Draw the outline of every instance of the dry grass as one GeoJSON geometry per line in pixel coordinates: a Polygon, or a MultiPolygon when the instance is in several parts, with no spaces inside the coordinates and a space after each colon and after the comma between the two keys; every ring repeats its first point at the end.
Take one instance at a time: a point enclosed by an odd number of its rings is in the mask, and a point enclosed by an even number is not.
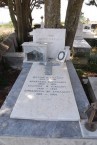
{"type": "Polygon", "coordinates": [[[93,47],[91,53],[92,54],[97,54],[97,47],[93,47]]]}
{"type": "Polygon", "coordinates": [[[9,24],[0,25],[0,42],[1,42],[8,36],[15,31],[14,30],[12,23],[7,23],[9,24]]]}

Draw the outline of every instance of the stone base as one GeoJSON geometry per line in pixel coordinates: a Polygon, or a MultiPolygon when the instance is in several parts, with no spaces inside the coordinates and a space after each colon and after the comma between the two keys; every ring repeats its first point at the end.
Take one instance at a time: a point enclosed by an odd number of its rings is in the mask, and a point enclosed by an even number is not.
{"type": "Polygon", "coordinates": [[[93,102],[97,101],[97,77],[88,77],[88,89],[90,98],[92,101],[93,102]]]}
{"type": "Polygon", "coordinates": [[[11,53],[6,53],[3,57],[4,62],[5,62],[11,67],[17,69],[21,69],[22,68],[24,55],[23,53],[13,52],[9,52],[11,53]]]}
{"type": "Polygon", "coordinates": [[[40,138],[30,138],[16,137],[17,138],[5,137],[6,138],[1,137],[0,140],[0,145],[14,145],[12,144],[17,145],[97,145],[97,140],[91,139],[50,139],[46,138],[48,139],[44,138],[46,139],[40,138]]]}
{"type": "Polygon", "coordinates": [[[82,40],[74,40],[73,47],[73,56],[80,57],[78,56],[82,56],[89,57],[90,55],[91,47],[84,39],[82,40]]]}
{"type": "MultiPolygon", "coordinates": [[[[55,141],[55,138],[59,140],[56,141],[56,144],[69,145],[75,145],[75,143],[81,145],[85,144],[85,143],[89,145],[89,141],[87,139],[84,143],[84,138],[83,138],[79,122],[77,121],[44,121],[30,120],[12,119],[11,120],[10,115],[17,100],[24,83],[26,79],[30,69],[33,64],[23,64],[23,68],[13,87],[7,97],[1,109],[0,110],[0,139],[1,139],[0,145],[6,144],[9,145],[29,145],[33,144],[38,145],[42,144],[43,145],[43,143],[48,145],[52,144],[53,145],[55,143],[49,141],[48,138],[54,141],[55,141]],[[43,142],[39,140],[41,139],[38,138],[42,138],[43,140],[43,142]],[[60,139],[64,140],[63,143],[60,141],[60,139]],[[76,137],[77,141],[76,139],[73,143],[73,138],[74,140],[76,137]],[[79,139],[83,139],[81,143],[79,139]],[[66,143],[65,140],[65,139],[68,139],[66,143]],[[35,141],[33,140],[35,137],[35,141]],[[45,141],[46,139],[46,143],[45,141]]],[[[86,114],[84,112],[89,104],[89,103],[86,96],[82,86],[71,61],[67,61],[66,63],[68,70],[74,94],[81,120],[83,120],[87,118],[86,114]]],[[[94,140],[91,144],[94,145],[96,145],[94,140]]],[[[96,136],[95,139],[97,139],[96,136]]]]}

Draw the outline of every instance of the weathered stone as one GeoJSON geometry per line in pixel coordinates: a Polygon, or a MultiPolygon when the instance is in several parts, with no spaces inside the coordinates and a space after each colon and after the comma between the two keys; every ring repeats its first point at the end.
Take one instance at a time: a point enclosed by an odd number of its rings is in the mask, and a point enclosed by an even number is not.
{"type": "Polygon", "coordinates": [[[89,57],[90,55],[91,47],[84,39],[82,40],[74,40],[73,47],[73,56],[84,56],[89,57]]]}
{"type": "Polygon", "coordinates": [[[15,45],[13,39],[10,37],[7,38],[2,42],[9,47],[8,51],[11,52],[15,52],[15,45]]]}
{"type": "Polygon", "coordinates": [[[97,101],[97,77],[88,77],[88,87],[89,95],[91,99],[93,102],[97,101]]]}
{"type": "Polygon", "coordinates": [[[6,45],[2,43],[0,43],[0,55],[2,56],[8,51],[9,47],[6,45]]]}
{"type": "Polygon", "coordinates": [[[18,46],[17,40],[16,33],[12,33],[10,36],[9,34],[9,38],[12,39],[15,47],[16,49],[18,46]]]}
{"type": "Polygon", "coordinates": [[[43,139],[45,138],[30,138],[32,137],[28,138],[18,137],[15,138],[11,137],[12,138],[8,137],[4,137],[6,138],[1,137],[0,140],[0,145],[14,145],[12,144],[17,145],[33,145],[31,144],[36,145],[60,145],[58,144],[63,145],[97,145],[97,139],[67,139],[69,138],[65,139],[61,138],[62,139],[58,138],[52,138],[54,139],[47,138],[43,139]]]}
{"type": "Polygon", "coordinates": [[[75,37],[75,40],[82,40],[83,38],[83,25],[80,21],[78,25],[78,26],[75,37]]]}
{"type": "Polygon", "coordinates": [[[10,65],[8,66],[12,66],[10,67],[21,69],[22,67],[24,55],[23,53],[13,52],[9,52],[11,53],[7,52],[3,57],[3,60],[8,64],[10,65]]]}

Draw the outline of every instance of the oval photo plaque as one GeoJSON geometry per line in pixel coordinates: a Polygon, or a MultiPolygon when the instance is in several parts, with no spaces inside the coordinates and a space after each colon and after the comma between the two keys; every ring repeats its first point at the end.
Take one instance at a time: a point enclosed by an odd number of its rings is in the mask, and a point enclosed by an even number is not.
{"type": "Polygon", "coordinates": [[[65,52],[63,51],[61,51],[58,55],[58,59],[61,60],[63,60],[65,56],[65,52]]]}

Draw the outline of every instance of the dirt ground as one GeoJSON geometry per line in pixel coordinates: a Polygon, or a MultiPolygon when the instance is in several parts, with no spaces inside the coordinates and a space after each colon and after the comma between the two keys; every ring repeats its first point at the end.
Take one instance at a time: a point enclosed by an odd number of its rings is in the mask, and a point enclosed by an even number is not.
{"type": "MultiPolygon", "coordinates": [[[[3,66],[3,68],[0,62],[0,107],[1,107],[8,94],[12,87],[20,72],[20,70],[16,70],[8,67],[9,66],[3,66]]],[[[12,24],[7,24],[3,25],[0,25],[0,42],[1,42],[12,33],[14,32],[14,30],[13,26],[10,25],[12,24]]]]}
{"type": "Polygon", "coordinates": [[[4,70],[3,70],[1,74],[0,72],[0,107],[1,107],[8,94],[12,87],[18,76],[20,72],[20,70],[12,69],[13,68],[9,68],[4,70]]]}
{"type": "Polygon", "coordinates": [[[1,42],[8,36],[12,33],[14,32],[14,28],[6,28],[2,26],[1,28],[0,26],[0,42],[1,42]]]}

